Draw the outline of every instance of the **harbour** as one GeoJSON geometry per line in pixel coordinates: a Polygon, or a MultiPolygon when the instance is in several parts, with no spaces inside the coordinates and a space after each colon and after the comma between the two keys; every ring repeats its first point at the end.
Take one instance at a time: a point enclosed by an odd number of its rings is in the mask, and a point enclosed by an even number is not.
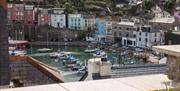
{"type": "MultiPolygon", "coordinates": [[[[86,47],[66,47],[68,46],[62,47],[63,46],[59,47],[50,46],[49,50],[50,49],[54,49],[53,50],[49,52],[43,53],[38,52],[38,49],[42,47],[34,46],[28,49],[27,50],[27,55],[28,55],[56,69],[62,74],[65,81],[66,82],[73,82],[81,80],[79,79],[85,74],[78,74],[78,70],[72,70],[72,67],[68,67],[63,64],[63,59],[51,58],[50,56],[51,54],[60,50],[66,54],[71,55],[72,55],[79,60],[79,63],[84,66],[87,65],[88,60],[96,57],[93,56],[95,52],[91,53],[85,51],[90,48],[86,47]]],[[[117,55],[120,54],[112,50],[110,51],[106,51],[108,60],[110,60],[114,67],[116,66],[120,67],[122,65],[126,66],[127,65],[143,64],[145,63],[139,62],[141,61],[137,59],[132,57],[133,58],[127,58],[128,56],[121,55],[117,55]],[[129,60],[130,59],[132,60],[129,60]]]]}

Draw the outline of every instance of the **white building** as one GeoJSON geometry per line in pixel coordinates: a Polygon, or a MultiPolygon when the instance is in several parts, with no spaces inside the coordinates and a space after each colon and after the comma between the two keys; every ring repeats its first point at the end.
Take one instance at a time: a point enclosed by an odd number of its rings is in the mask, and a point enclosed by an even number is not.
{"type": "Polygon", "coordinates": [[[161,44],[161,41],[160,30],[152,28],[151,26],[141,26],[137,28],[136,37],[136,47],[146,48],[145,47],[151,48],[152,46],[161,44]]]}
{"type": "Polygon", "coordinates": [[[91,15],[85,15],[83,16],[84,20],[84,24],[85,22],[84,27],[85,31],[90,31],[94,29],[95,27],[94,28],[95,24],[96,20],[95,21],[95,16],[91,15]]]}
{"type": "Polygon", "coordinates": [[[50,18],[50,20],[49,25],[50,25],[55,28],[62,28],[66,27],[66,15],[64,13],[64,9],[58,8],[53,8],[51,13],[49,14],[50,18]]]}
{"type": "Polygon", "coordinates": [[[112,25],[112,34],[113,34],[116,41],[120,43],[124,46],[135,46],[134,43],[136,40],[136,35],[135,37],[136,33],[136,29],[137,29],[134,22],[128,21],[122,21],[118,23],[116,22],[115,21],[112,25]]]}

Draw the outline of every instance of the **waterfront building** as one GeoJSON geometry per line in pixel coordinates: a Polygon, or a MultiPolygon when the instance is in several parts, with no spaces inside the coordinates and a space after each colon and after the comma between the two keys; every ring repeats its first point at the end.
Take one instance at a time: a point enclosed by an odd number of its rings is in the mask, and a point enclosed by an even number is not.
{"type": "Polygon", "coordinates": [[[13,11],[12,13],[13,9],[12,11],[13,5],[14,4],[7,4],[7,22],[10,23],[13,21],[12,17],[13,11]]]}
{"type": "Polygon", "coordinates": [[[91,15],[83,15],[85,25],[84,26],[84,30],[86,31],[90,31],[94,29],[95,27],[94,28],[95,24],[95,16],[91,15]]]}
{"type": "Polygon", "coordinates": [[[96,21],[95,25],[96,27],[96,33],[95,38],[96,42],[103,43],[106,41],[106,20],[105,19],[97,18],[96,21]]]}
{"type": "Polygon", "coordinates": [[[72,30],[79,30],[83,31],[84,29],[84,19],[82,15],[80,14],[69,14],[68,17],[68,28],[72,30]]]}
{"type": "Polygon", "coordinates": [[[114,36],[114,40],[120,44],[120,45],[129,46],[135,46],[134,44],[136,43],[134,43],[136,40],[136,35],[135,37],[136,31],[136,27],[134,22],[126,21],[123,21],[119,22],[113,22],[112,27],[112,35],[114,36]]]}
{"type": "Polygon", "coordinates": [[[25,5],[24,16],[24,24],[27,25],[33,25],[34,23],[35,12],[34,11],[34,5],[25,5]],[[27,19],[27,17],[28,17],[28,18],[27,19]]]}
{"type": "Polygon", "coordinates": [[[112,26],[112,21],[108,20],[110,21],[106,21],[106,26],[105,24],[106,28],[106,32],[107,34],[111,34],[112,26]]]}
{"type": "Polygon", "coordinates": [[[152,13],[154,14],[153,17],[153,18],[148,21],[148,25],[149,23],[152,27],[157,28],[161,30],[166,31],[174,29],[174,27],[175,19],[173,15],[172,17],[170,13],[165,11],[162,9],[157,5],[155,6],[157,7],[153,7],[153,9],[152,13]]]}
{"type": "Polygon", "coordinates": [[[49,13],[50,18],[49,25],[55,28],[65,28],[66,26],[66,15],[64,13],[64,9],[60,8],[53,8],[51,11],[50,15],[49,13]]]}
{"type": "Polygon", "coordinates": [[[50,18],[48,12],[50,9],[39,8],[38,17],[38,25],[40,26],[44,25],[48,25],[50,20],[50,18]]]}
{"type": "Polygon", "coordinates": [[[13,39],[23,40],[24,38],[24,24],[27,24],[27,22],[30,22],[33,16],[30,15],[32,15],[32,11],[30,14],[27,14],[25,11],[25,5],[23,4],[8,4],[7,7],[8,8],[7,11],[7,18],[8,24],[6,25],[8,25],[7,29],[10,30],[15,30],[11,32],[10,31],[10,36],[14,38],[13,39]],[[30,16],[26,16],[25,16],[25,14],[28,15],[30,16]],[[28,19],[26,18],[28,17],[28,19]]]}
{"type": "Polygon", "coordinates": [[[136,37],[136,47],[144,48],[148,48],[146,47],[150,48],[155,45],[159,45],[163,42],[160,31],[159,29],[156,29],[151,26],[140,26],[137,28],[136,37]]]}
{"type": "Polygon", "coordinates": [[[7,13],[8,21],[11,22],[15,22],[15,21],[19,22],[23,22],[24,18],[24,9],[25,5],[23,4],[9,4],[7,5],[8,9],[7,13]]]}

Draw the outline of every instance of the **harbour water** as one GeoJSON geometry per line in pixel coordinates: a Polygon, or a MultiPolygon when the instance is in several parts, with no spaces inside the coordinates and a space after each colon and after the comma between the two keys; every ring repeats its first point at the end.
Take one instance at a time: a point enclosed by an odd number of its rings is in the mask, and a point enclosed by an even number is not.
{"type": "MultiPolygon", "coordinates": [[[[65,67],[62,62],[62,60],[55,59],[51,59],[49,55],[52,52],[46,53],[40,53],[37,51],[38,47],[33,47],[29,49],[28,49],[27,53],[34,58],[37,59],[42,62],[50,66],[55,68],[56,69],[62,74],[65,81],[66,82],[72,82],[77,81],[83,76],[79,74],[77,74],[77,71],[73,71],[69,68],[65,67]]],[[[69,52],[77,58],[78,58],[80,62],[84,65],[85,65],[85,63],[89,60],[87,59],[93,58],[93,55],[90,53],[86,53],[83,51],[87,48],[81,47],[65,47],[67,48],[61,47],[63,48],[53,48],[53,51],[56,52],[59,50],[62,50],[66,52],[69,52]]],[[[113,51],[109,51],[107,52],[108,56],[109,57],[114,58],[112,57],[117,57],[116,53],[112,52],[113,51]]],[[[121,60],[125,60],[124,59],[121,55],[121,60]]],[[[131,61],[125,64],[131,63],[133,62],[131,61]]]]}

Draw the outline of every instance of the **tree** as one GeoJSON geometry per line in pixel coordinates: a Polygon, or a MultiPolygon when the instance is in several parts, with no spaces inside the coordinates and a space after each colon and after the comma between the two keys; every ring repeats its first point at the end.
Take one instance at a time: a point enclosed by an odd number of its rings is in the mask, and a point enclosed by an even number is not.
{"type": "Polygon", "coordinates": [[[9,48],[8,43],[8,32],[6,30],[6,16],[7,12],[5,11],[7,11],[6,4],[6,0],[0,0],[0,85],[9,85],[10,79],[10,72],[9,63],[9,59],[8,46],[9,48]]]}
{"type": "Polygon", "coordinates": [[[148,10],[149,10],[154,6],[156,5],[154,4],[153,0],[145,0],[144,3],[144,7],[148,10]]]}
{"type": "Polygon", "coordinates": [[[165,6],[164,6],[168,12],[171,12],[173,9],[176,3],[176,0],[168,0],[165,4],[165,6]]]}

